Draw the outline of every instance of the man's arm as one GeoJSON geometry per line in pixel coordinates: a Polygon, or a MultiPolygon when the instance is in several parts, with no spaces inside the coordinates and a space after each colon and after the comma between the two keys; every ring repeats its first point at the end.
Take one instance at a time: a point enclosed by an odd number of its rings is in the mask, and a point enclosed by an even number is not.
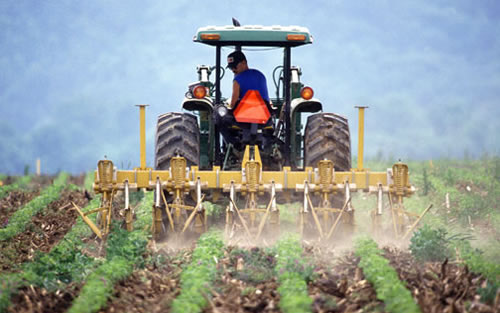
{"type": "Polygon", "coordinates": [[[240,92],[240,88],[239,84],[235,79],[233,82],[232,94],[230,106],[231,109],[235,107],[237,100],[238,102],[240,92]]]}

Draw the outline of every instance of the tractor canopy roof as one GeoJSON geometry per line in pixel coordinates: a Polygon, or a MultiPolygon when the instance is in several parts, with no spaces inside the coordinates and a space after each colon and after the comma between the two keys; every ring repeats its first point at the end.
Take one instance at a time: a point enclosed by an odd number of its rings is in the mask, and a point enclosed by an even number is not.
{"type": "Polygon", "coordinates": [[[214,46],[261,46],[284,47],[294,47],[312,43],[314,39],[307,28],[298,26],[278,26],[243,25],[245,26],[210,26],[199,28],[193,39],[194,41],[214,46]]]}

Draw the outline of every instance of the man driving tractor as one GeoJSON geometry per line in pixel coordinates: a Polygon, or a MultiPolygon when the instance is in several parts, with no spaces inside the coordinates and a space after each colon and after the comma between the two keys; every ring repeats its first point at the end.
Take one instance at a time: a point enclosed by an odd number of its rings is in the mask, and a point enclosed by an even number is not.
{"type": "Polygon", "coordinates": [[[257,90],[264,101],[269,102],[268,90],[265,76],[258,70],[249,68],[247,62],[245,55],[240,51],[235,51],[229,54],[227,59],[228,63],[227,67],[232,70],[235,75],[233,82],[232,94],[230,108],[233,109],[239,100],[241,100],[248,90],[257,90]]]}
{"type": "Polygon", "coordinates": [[[237,123],[249,123],[248,125],[254,124],[256,128],[258,124],[264,125],[268,123],[271,109],[266,80],[265,76],[258,70],[249,68],[245,55],[241,51],[237,50],[229,54],[227,58],[227,67],[235,74],[233,82],[231,101],[229,104],[229,112],[223,116],[217,116],[216,119],[220,131],[227,143],[231,143],[234,146],[239,146],[242,140],[248,140],[247,137],[242,138],[234,135],[234,128],[242,125],[237,123]],[[243,110],[243,106],[250,107],[257,107],[255,114],[264,113],[261,117],[254,120],[242,120],[238,118],[238,112],[243,110]]]}

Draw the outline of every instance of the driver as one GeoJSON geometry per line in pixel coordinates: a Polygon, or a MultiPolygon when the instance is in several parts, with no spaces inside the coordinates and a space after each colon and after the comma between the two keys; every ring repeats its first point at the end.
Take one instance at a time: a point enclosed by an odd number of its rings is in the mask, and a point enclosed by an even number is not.
{"type": "Polygon", "coordinates": [[[216,115],[216,123],[219,127],[220,132],[226,141],[234,146],[238,146],[241,144],[240,139],[231,135],[231,128],[236,122],[233,113],[240,101],[245,95],[248,90],[257,90],[265,102],[269,104],[269,99],[266,78],[261,72],[255,69],[249,69],[246,58],[242,52],[237,50],[229,54],[227,58],[227,68],[231,69],[234,74],[231,102],[229,104],[229,112],[223,116],[216,115]]]}
{"type": "Polygon", "coordinates": [[[227,60],[228,64],[227,67],[232,70],[235,75],[234,76],[230,109],[234,109],[238,102],[238,101],[242,99],[248,90],[257,90],[265,102],[269,104],[269,99],[266,78],[259,70],[249,68],[247,62],[245,55],[240,51],[234,51],[228,55],[227,60]]]}

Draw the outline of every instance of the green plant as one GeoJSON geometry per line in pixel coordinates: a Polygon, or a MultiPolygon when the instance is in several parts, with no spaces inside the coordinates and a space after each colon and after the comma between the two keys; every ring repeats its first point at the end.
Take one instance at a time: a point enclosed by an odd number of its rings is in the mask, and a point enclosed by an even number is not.
{"type": "MultiPolygon", "coordinates": [[[[60,287],[61,284],[84,279],[100,263],[93,259],[87,257],[81,253],[82,243],[82,238],[89,236],[91,232],[86,224],[79,218],[73,227],[57,245],[48,254],[37,254],[33,262],[24,264],[22,273],[6,274],[0,276],[0,308],[0,312],[4,312],[10,304],[11,295],[16,293],[19,287],[30,285],[37,285],[52,290],[60,287]]],[[[84,209],[84,211],[89,211],[98,207],[100,203],[100,195],[90,202],[84,209]]],[[[97,213],[93,213],[88,217],[93,219],[97,213]]]]}
{"type": "Polygon", "coordinates": [[[9,224],[4,228],[0,230],[0,240],[6,240],[25,230],[26,226],[31,220],[32,217],[51,202],[57,200],[67,181],[69,176],[67,173],[61,173],[55,180],[52,185],[42,190],[41,194],[23,207],[15,212],[9,219],[9,224]]]}
{"type": "Polygon", "coordinates": [[[242,258],[244,266],[243,270],[235,270],[232,277],[234,277],[248,283],[252,283],[257,284],[271,279],[274,275],[274,270],[275,260],[272,254],[268,251],[256,247],[249,250],[240,248],[235,248],[231,251],[230,256],[231,263],[237,264],[238,260],[242,258]]]}
{"type": "Polygon", "coordinates": [[[68,312],[72,313],[79,312],[96,312],[103,307],[106,303],[113,290],[113,287],[116,282],[125,278],[133,271],[133,263],[126,258],[117,256],[111,260],[98,267],[95,272],[88,276],[86,283],[79,295],[74,301],[68,312]]]}
{"type": "Polygon", "coordinates": [[[224,244],[222,240],[222,236],[220,232],[211,231],[202,235],[198,241],[197,246],[193,253],[191,262],[183,271],[180,278],[181,284],[181,292],[177,298],[173,301],[171,311],[175,313],[190,313],[201,312],[207,304],[205,297],[209,295],[209,285],[215,280],[217,271],[216,264],[217,260],[223,256],[223,248],[224,244]]]}
{"type": "Polygon", "coordinates": [[[447,238],[447,231],[443,228],[434,229],[426,224],[414,233],[410,241],[409,249],[415,258],[420,261],[441,261],[451,256],[451,251],[448,246],[449,242],[447,238]]]}
{"type": "Polygon", "coordinates": [[[301,243],[298,236],[289,234],[279,241],[276,246],[277,260],[276,269],[280,286],[277,288],[280,295],[280,307],[284,312],[289,313],[311,312],[312,299],[308,295],[307,285],[306,281],[312,278],[313,269],[307,259],[303,258],[301,243]]]}
{"type": "Polygon", "coordinates": [[[144,226],[152,223],[152,216],[153,192],[148,192],[140,204],[136,214],[137,218],[135,231],[129,232],[120,228],[118,222],[113,223],[112,232],[109,236],[107,244],[106,262],[99,266],[94,273],[89,276],[85,285],[77,298],[76,298],[68,312],[96,312],[106,304],[113,291],[113,287],[115,283],[129,276],[135,267],[142,267],[145,263],[143,256],[146,250],[146,246],[150,235],[144,226]]]}
{"type": "Polygon", "coordinates": [[[6,196],[12,191],[24,188],[29,184],[32,179],[32,176],[23,176],[19,178],[18,178],[15,183],[3,186],[0,186],[0,199],[4,198],[6,196]]]}
{"type": "Polygon", "coordinates": [[[382,251],[378,249],[377,244],[371,239],[363,238],[357,240],[355,244],[355,255],[361,258],[359,264],[367,280],[372,283],[376,291],[377,298],[384,301],[387,311],[396,313],[401,312],[420,312],[420,310],[414,301],[410,292],[403,284],[400,280],[395,270],[389,264],[388,260],[381,256],[382,251]]]}
{"type": "Polygon", "coordinates": [[[460,257],[467,265],[472,272],[481,273],[488,280],[486,286],[478,290],[479,295],[481,296],[481,300],[487,303],[493,303],[497,291],[500,287],[500,264],[486,261],[483,257],[482,251],[473,248],[468,241],[458,241],[456,246],[460,253],[460,257]]]}
{"type": "Polygon", "coordinates": [[[203,202],[203,206],[205,209],[205,213],[206,211],[207,216],[213,216],[214,218],[218,218],[224,215],[225,213],[225,208],[219,205],[206,201],[203,202]]]}
{"type": "Polygon", "coordinates": [[[93,186],[95,171],[90,171],[86,173],[84,181],[84,188],[89,192],[93,192],[93,186]]]}
{"type": "Polygon", "coordinates": [[[427,196],[431,187],[431,184],[428,178],[427,170],[425,167],[423,170],[423,195],[426,196],[427,196]]]}

